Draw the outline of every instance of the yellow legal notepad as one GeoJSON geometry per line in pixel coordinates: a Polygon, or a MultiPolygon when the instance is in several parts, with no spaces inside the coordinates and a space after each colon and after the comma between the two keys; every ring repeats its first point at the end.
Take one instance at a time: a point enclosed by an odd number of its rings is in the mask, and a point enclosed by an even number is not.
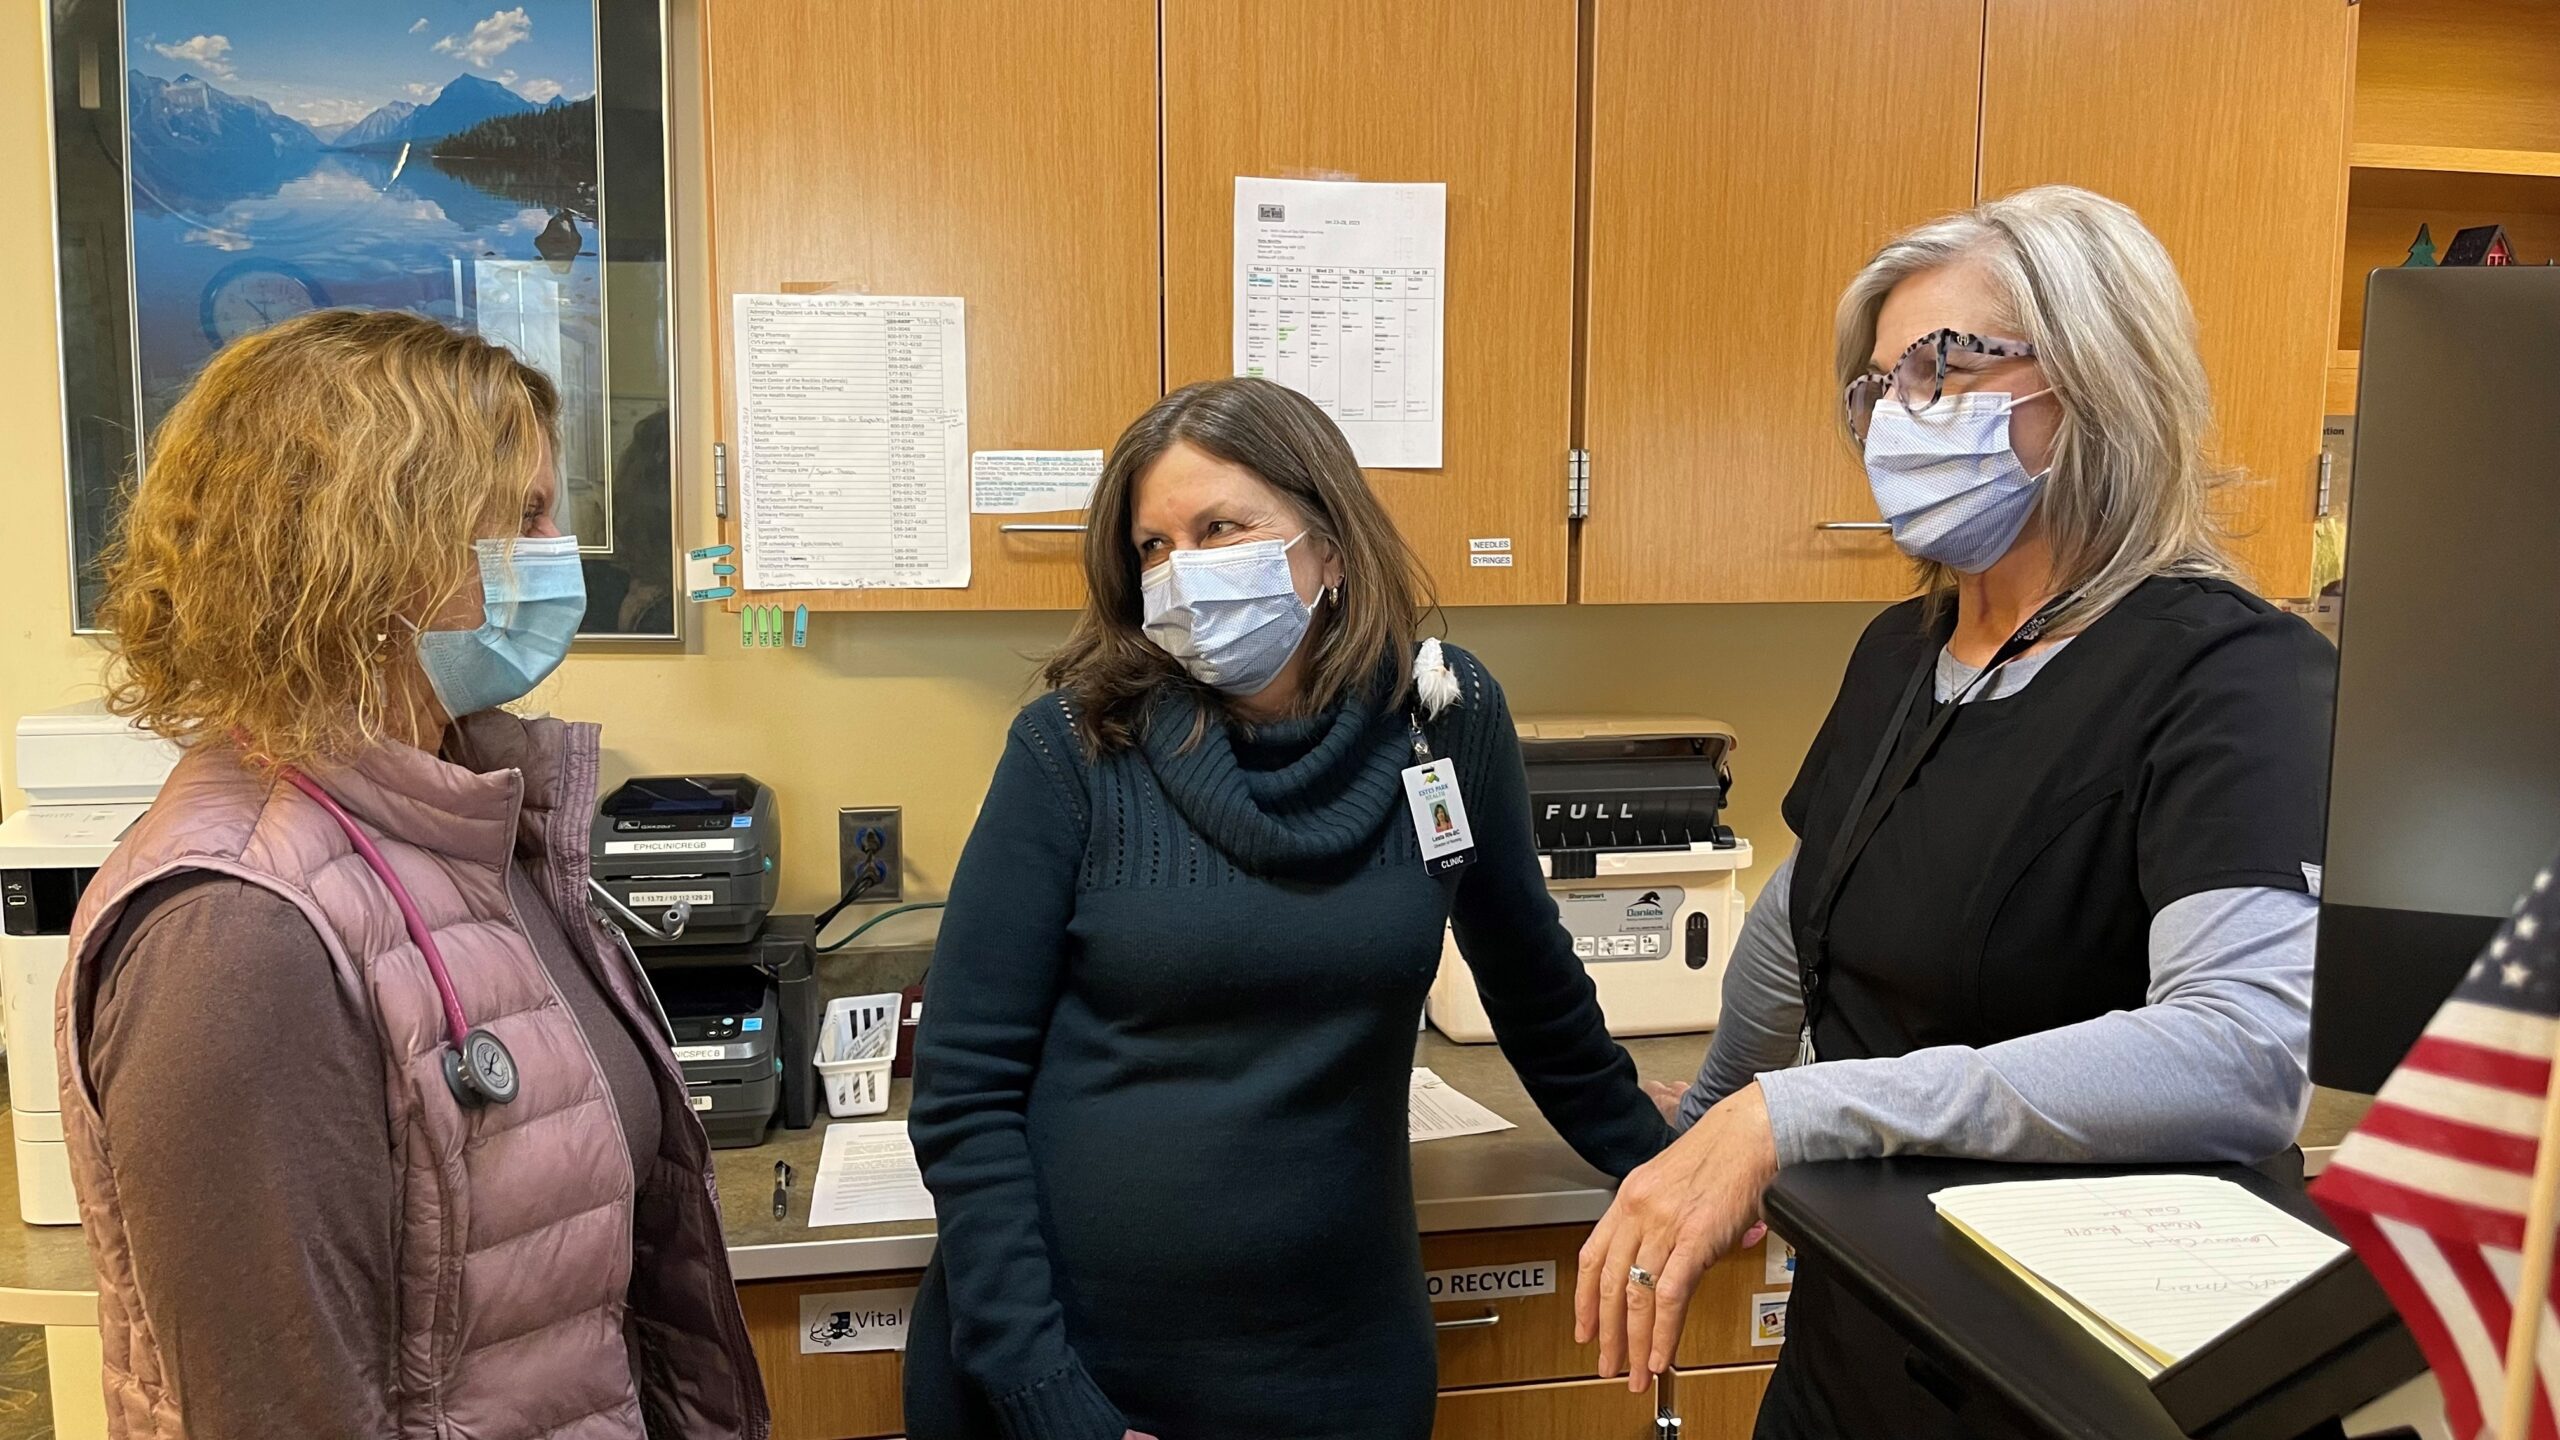
{"type": "Polygon", "coordinates": [[[2337,1258],[2343,1244],[2225,1180],[2185,1175],[2146,1175],[1981,1184],[1938,1191],[1931,1198],[1940,1215],[2021,1277],[2149,1379],[2194,1352],[2337,1258]]]}

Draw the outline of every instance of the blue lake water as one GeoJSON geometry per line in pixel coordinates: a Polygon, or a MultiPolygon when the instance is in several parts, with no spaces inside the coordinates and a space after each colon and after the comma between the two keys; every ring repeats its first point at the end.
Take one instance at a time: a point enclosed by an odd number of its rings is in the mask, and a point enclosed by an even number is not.
{"type": "MultiPolygon", "coordinates": [[[[576,258],[546,262],[534,246],[558,211],[540,200],[591,212],[571,188],[545,184],[541,176],[456,173],[415,152],[395,173],[395,155],[319,152],[287,158],[281,169],[229,193],[172,197],[137,189],[133,229],[139,345],[147,424],[156,421],[223,339],[312,303],[409,310],[477,330],[483,296],[494,283],[530,276],[553,305],[558,347],[592,356],[601,346],[599,271],[592,224],[577,220],[581,242],[576,258]]],[[[552,378],[574,387],[582,376],[555,373],[552,378]]],[[[525,355],[544,368],[547,355],[525,355]]]]}
{"type": "Polygon", "coordinates": [[[610,524],[599,257],[592,224],[593,194],[549,174],[437,163],[415,150],[403,166],[396,155],[333,152],[287,155],[261,175],[224,182],[197,169],[184,198],[137,183],[133,228],[137,329],[145,434],[158,423],[219,344],[310,307],[342,305],[418,312],[502,342],[552,378],[563,392],[559,468],[567,495],[564,522],[601,538],[610,524]],[[565,210],[577,227],[578,253],[567,255],[564,231],[553,227],[547,260],[535,243],[565,210]]]}

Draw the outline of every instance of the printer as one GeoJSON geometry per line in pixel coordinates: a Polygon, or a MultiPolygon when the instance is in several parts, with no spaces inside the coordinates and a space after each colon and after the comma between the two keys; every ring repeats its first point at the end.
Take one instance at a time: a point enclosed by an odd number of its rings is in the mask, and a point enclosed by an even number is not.
{"type": "Polygon", "coordinates": [[[0,1008],[4,1008],[8,1075],[21,1217],[30,1225],[79,1223],[61,1122],[54,1025],[60,977],[68,962],[70,921],[86,886],[126,831],[145,811],[178,757],[177,748],[92,703],[24,716],[16,724],[14,777],[30,803],[0,823],[0,1008]]]}
{"type": "MultiPolygon", "coordinates": [[[[1708,720],[1601,717],[1530,720],[1517,724],[1530,795],[1530,814],[1542,868],[1575,952],[1593,978],[1610,1033],[1623,1037],[1710,1030],[1719,1018],[1723,975],[1745,912],[1737,876],[1751,865],[1752,848],[1720,821],[1732,784],[1727,762],[1735,738],[1727,726],[1708,720]]],[[[1425,1006],[1428,1023],[1455,1041],[1482,1044],[1496,1036],[1452,934],[1425,1006]]]]}
{"type": "Polygon", "coordinates": [[[691,1103],[715,1148],[760,1144],[773,1124],[803,1129],[813,1122],[818,1091],[814,1064],[821,1000],[816,979],[813,917],[771,914],[779,890],[780,826],[773,790],[742,773],[634,777],[602,799],[591,830],[592,875],[610,914],[630,942],[668,1020],[691,1103]]]}
{"type": "MultiPolygon", "coordinates": [[[[660,917],[679,902],[691,907],[682,942],[689,946],[748,942],[757,934],[778,895],[781,835],[772,789],[743,774],[637,777],[616,788],[601,801],[590,838],[594,878],[612,898],[643,917],[660,917]]],[[[655,938],[642,930],[632,936],[635,946],[655,938]]]]}

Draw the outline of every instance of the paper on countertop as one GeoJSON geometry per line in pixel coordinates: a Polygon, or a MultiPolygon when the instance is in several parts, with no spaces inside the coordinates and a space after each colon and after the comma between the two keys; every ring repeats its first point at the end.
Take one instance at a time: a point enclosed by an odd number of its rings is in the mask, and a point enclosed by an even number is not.
{"type": "Polygon", "coordinates": [[[1236,177],[1231,321],[1234,374],[1268,378],[1306,395],[1339,425],[1361,465],[1384,468],[1438,468],[1442,465],[1446,219],[1446,185],[1439,183],[1373,183],[1236,177]]]}
{"type": "Polygon", "coordinates": [[[2346,1253],[2344,1244],[2226,1180],[2194,1175],[2139,1175],[1996,1183],[1950,1188],[1930,1196],[1940,1214],[2012,1267],[2148,1377],[2189,1355],[2346,1253]]]}
{"type": "Polygon", "coordinates": [[[814,1227],[928,1220],[934,1217],[933,1199],[924,1186],[904,1120],[829,1124],[811,1194],[809,1225],[814,1227]]]}
{"type": "Polygon", "coordinates": [[[744,590],[967,587],[970,576],[966,352],[962,299],[844,294],[740,294],[735,297],[734,364],[738,394],[738,492],[744,590]]]}
{"type": "Polygon", "coordinates": [[[1410,1072],[1408,1119],[1409,1142],[1413,1143],[1497,1132],[1517,1127],[1448,1084],[1429,1068],[1417,1067],[1410,1072]]]}
{"type": "Polygon", "coordinates": [[[978,514],[1034,514],[1084,510],[1102,473],[1105,453],[1099,449],[1057,450],[979,451],[971,456],[971,509],[978,514]]]}

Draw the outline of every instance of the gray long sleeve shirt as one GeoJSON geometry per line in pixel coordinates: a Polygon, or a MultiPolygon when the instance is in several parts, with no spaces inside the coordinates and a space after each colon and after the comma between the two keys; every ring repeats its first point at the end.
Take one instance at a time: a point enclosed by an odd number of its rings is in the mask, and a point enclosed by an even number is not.
{"type": "MultiPolygon", "coordinates": [[[[1939,1045],[1896,1057],[1797,1064],[1802,1011],[1798,958],[1788,912],[1794,854],[1769,877],[1738,938],[1723,984],[1723,1014],[1704,1061],[1681,1106],[1683,1129],[1718,1101],[1756,1079],[1762,1087],[1780,1163],[1914,1153],[2025,1161],[2257,1159],[2280,1150],[2296,1136],[2310,1097],[2306,1065],[2317,899],[2301,892],[2259,887],[2206,891],[2160,909],[2148,931],[2149,982],[2144,1006],[1978,1048],[1939,1045]]],[[[2021,690],[2059,646],[2006,667],[1976,698],[1992,698],[2021,690]]],[[[1942,656],[1937,687],[1941,700],[1961,690],[1974,672],[1942,656]]]]}

